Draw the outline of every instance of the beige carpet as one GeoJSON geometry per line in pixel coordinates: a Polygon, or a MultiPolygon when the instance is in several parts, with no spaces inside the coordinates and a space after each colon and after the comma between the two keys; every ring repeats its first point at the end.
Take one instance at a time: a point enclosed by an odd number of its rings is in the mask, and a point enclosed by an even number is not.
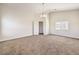
{"type": "Polygon", "coordinates": [[[49,54],[53,55],[57,55],[55,54],[60,55],[65,55],[63,54],[68,55],[75,54],[73,55],[78,54],[79,54],[79,40],[78,39],[74,39],[63,37],[52,35],[48,35],[44,36],[40,35],[38,36],[31,36],[22,38],[14,39],[16,40],[11,40],[3,42],[0,42],[0,54],[3,55],[3,54],[6,55],[11,55],[15,54],[16,56],[16,54],[21,55],[21,54],[26,55],[24,54],[28,55],[30,54],[33,55],[51,55],[49,54]]]}

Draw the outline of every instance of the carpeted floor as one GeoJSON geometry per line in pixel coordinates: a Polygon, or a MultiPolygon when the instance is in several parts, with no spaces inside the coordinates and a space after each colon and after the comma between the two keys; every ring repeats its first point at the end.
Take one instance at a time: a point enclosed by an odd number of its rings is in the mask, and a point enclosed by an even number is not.
{"type": "Polygon", "coordinates": [[[63,54],[68,55],[73,55],[77,54],[75,55],[79,54],[79,40],[77,39],[73,39],[65,37],[58,36],[54,35],[50,35],[42,36],[44,35],[39,35],[37,36],[32,36],[21,38],[16,39],[2,42],[0,42],[0,54],[3,55],[30,55],[28,54],[33,55],[65,55],[63,54]]]}

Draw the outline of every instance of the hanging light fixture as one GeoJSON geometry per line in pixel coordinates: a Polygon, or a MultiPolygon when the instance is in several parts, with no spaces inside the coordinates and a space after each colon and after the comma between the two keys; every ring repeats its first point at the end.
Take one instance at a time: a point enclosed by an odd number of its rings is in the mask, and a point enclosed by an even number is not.
{"type": "Polygon", "coordinates": [[[45,3],[42,3],[42,11],[40,17],[46,17],[46,14],[44,13],[45,7],[45,3]]]}

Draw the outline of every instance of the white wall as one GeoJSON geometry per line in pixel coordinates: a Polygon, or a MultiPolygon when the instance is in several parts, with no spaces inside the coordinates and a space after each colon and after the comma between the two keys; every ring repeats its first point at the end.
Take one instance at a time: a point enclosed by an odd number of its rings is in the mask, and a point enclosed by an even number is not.
{"type": "Polygon", "coordinates": [[[49,14],[47,14],[46,20],[45,24],[46,22],[46,28],[45,31],[46,29],[45,33],[46,35],[49,34],[49,14]]]}
{"type": "Polygon", "coordinates": [[[34,15],[31,11],[30,13],[30,9],[29,11],[27,7],[27,10],[20,9],[16,6],[3,6],[2,11],[3,11],[2,14],[2,20],[1,18],[2,22],[2,33],[3,39],[0,39],[0,41],[2,41],[12,39],[18,38],[26,36],[32,35],[32,22],[34,19],[34,15]]]}
{"type": "Polygon", "coordinates": [[[0,39],[2,39],[2,34],[1,29],[2,31],[2,25],[1,27],[2,23],[1,21],[3,20],[1,20],[2,16],[1,18],[2,13],[1,10],[2,12],[1,3],[0,6],[0,39]]]}
{"type": "Polygon", "coordinates": [[[2,39],[0,39],[0,41],[5,41],[6,40],[18,38],[32,35],[33,33],[33,26],[32,28],[33,24],[32,25],[33,21],[35,26],[36,26],[34,34],[38,34],[38,28],[39,30],[38,26],[38,22],[39,20],[44,22],[44,33],[47,34],[49,33],[49,22],[48,18],[42,19],[40,19],[40,18],[35,15],[37,14],[34,14],[34,13],[31,8],[30,10],[29,7],[25,8],[20,6],[21,7],[17,6],[13,6],[3,5],[4,6],[0,6],[2,7],[2,12],[1,10],[2,14],[1,17],[2,17],[1,19],[2,23],[1,21],[2,24],[1,25],[2,29],[1,27],[2,31],[1,29],[2,35],[2,39]]]}
{"type": "Polygon", "coordinates": [[[0,40],[1,38],[1,7],[0,9],[0,40]]]}
{"type": "Polygon", "coordinates": [[[49,16],[50,20],[50,34],[55,34],[59,35],[72,37],[75,38],[79,38],[79,11],[77,10],[73,10],[75,11],[67,11],[57,12],[51,13],[49,14],[50,18],[49,16]],[[69,23],[69,30],[64,30],[60,31],[62,30],[58,31],[55,29],[55,23],[58,21],[68,21],[69,23]]]}
{"type": "Polygon", "coordinates": [[[43,29],[44,35],[50,34],[49,33],[49,19],[47,14],[46,17],[43,17],[37,16],[35,20],[34,21],[34,35],[39,35],[39,21],[42,21],[43,23],[43,29]]]}

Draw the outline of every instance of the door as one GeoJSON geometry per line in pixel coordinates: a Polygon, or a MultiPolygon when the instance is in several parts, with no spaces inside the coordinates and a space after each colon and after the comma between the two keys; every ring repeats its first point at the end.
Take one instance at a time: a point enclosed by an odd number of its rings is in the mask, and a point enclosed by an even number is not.
{"type": "Polygon", "coordinates": [[[39,35],[43,35],[43,22],[41,20],[39,23],[39,35]]]}

